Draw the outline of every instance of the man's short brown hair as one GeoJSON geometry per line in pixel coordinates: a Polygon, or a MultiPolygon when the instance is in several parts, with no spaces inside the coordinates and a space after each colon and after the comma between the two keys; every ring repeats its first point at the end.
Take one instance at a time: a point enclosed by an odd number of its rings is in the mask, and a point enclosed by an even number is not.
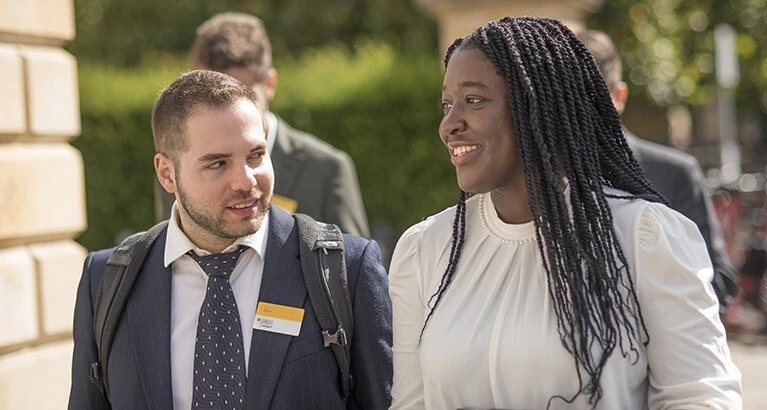
{"type": "Polygon", "coordinates": [[[617,86],[622,80],[622,65],[620,55],[615,45],[608,35],[600,31],[592,30],[587,30],[578,34],[579,38],[592,54],[610,92],[613,92],[617,86]]]}
{"type": "Polygon", "coordinates": [[[272,56],[271,45],[261,20],[250,14],[230,12],[217,14],[199,26],[197,30],[197,35],[191,50],[191,60],[193,67],[217,71],[224,71],[233,67],[246,67],[253,75],[254,81],[261,82],[266,80],[268,71],[272,65],[272,56]]]}
{"type": "Polygon", "coordinates": [[[189,143],[185,135],[187,119],[199,108],[222,108],[227,107],[243,99],[250,101],[258,108],[258,99],[256,93],[251,89],[232,77],[218,72],[205,70],[196,70],[184,74],[163,90],[154,105],[152,112],[152,125],[153,139],[156,152],[165,154],[175,162],[178,154],[185,152],[189,148],[189,143]]]}

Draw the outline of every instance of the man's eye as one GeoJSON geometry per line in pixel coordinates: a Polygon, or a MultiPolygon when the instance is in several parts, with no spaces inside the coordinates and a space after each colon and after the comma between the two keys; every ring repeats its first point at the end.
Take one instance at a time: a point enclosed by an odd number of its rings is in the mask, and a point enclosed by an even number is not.
{"type": "Polygon", "coordinates": [[[257,162],[264,158],[265,154],[266,153],[260,152],[258,153],[254,153],[249,156],[248,159],[251,162],[257,162]]]}
{"type": "Polygon", "coordinates": [[[482,99],[475,97],[467,97],[466,100],[467,104],[476,104],[482,101],[480,100],[482,99]]]}
{"type": "Polygon", "coordinates": [[[207,168],[214,169],[218,169],[224,166],[225,165],[225,161],[219,161],[209,165],[209,167],[207,168]]]}
{"type": "Polygon", "coordinates": [[[452,106],[451,102],[443,101],[440,104],[442,110],[445,114],[449,111],[452,106]]]}

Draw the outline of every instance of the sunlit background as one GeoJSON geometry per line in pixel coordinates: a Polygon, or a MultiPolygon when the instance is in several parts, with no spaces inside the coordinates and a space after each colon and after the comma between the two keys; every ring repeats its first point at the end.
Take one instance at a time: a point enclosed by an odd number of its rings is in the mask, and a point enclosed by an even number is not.
{"type": "MultiPolygon", "coordinates": [[[[129,233],[146,229],[155,223],[150,110],[159,90],[189,68],[187,53],[199,24],[220,11],[243,11],[261,17],[271,38],[279,83],[272,110],[297,128],[314,134],[348,153],[354,160],[373,236],[381,243],[387,261],[399,235],[412,224],[455,203],[458,194],[454,173],[437,135],[443,51],[453,38],[486,21],[483,17],[506,10],[511,14],[542,14],[567,18],[570,25],[603,30],[612,36],[624,56],[624,78],[630,85],[629,104],[623,118],[628,128],[641,137],[692,153],[702,164],[727,241],[727,249],[736,267],[745,266],[749,256],[762,263],[744,274],[740,307],[731,314],[744,364],[765,363],[764,351],[742,343],[760,343],[765,328],[764,309],[759,293],[764,272],[767,225],[765,166],[767,150],[767,0],[541,0],[537,1],[403,0],[190,0],[171,2],[152,0],[73,0],[15,0],[0,0],[0,73],[14,72],[15,52],[20,54],[21,85],[0,76],[0,92],[20,88],[32,108],[34,58],[26,47],[71,54],[76,60],[79,124],[57,134],[36,130],[32,113],[20,116],[28,125],[12,128],[0,123],[0,224],[16,224],[61,211],[56,197],[44,197],[57,187],[39,188],[46,207],[31,202],[18,211],[26,173],[14,165],[19,151],[34,153],[21,162],[34,168],[39,149],[74,147],[83,159],[86,224],[44,234],[0,227],[0,306],[15,314],[28,305],[39,322],[19,330],[25,319],[0,319],[0,409],[30,408],[50,400],[16,390],[19,368],[33,380],[35,363],[48,363],[35,355],[37,347],[60,342],[52,374],[66,375],[71,326],[46,327],[45,312],[53,309],[70,318],[81,258],[61,282],[46,280],[46,244],[64,242],[64,247],[81,246],[74,254],[112,246],[129,233]],[[49,6],[65,11],[48,18],[74,19],[74,34],[49,34],[43,25],[29,29],[26,20],[43,22],[49,6]],[[51,295],[58,291],[66,301],[54,309],[51,295]]],[[[764,378],[749,377],[748,409],[767,408],[764,378]]],[[[63,408],[69,379],[59,380],[54,403],[63,408]]]]}

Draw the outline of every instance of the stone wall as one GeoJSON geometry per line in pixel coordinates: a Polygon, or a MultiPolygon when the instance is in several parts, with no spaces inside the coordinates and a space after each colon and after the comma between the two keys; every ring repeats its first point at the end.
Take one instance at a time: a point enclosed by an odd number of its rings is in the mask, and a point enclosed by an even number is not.
{"type": "Polygon", "coordinates": [[[0,313],[0,409],[65,409],[70,383],[72,318],[76,289],[86,251],[73,240],[86,228],[83,164],[81,154],[68,144],[80,133],[80,122],[76,59],[61,47],[75,37],[74,0],[0,0],[0,313]]]}

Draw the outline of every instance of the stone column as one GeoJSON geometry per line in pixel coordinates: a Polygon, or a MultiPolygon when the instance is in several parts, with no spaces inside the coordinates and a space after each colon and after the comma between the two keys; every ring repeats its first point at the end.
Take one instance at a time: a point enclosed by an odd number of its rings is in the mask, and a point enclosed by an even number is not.
{"type": "Polygon", "coordinates": [[[454,39],[468,34],[472,29],[484,25],[491,20],[497,20],[506,16],[523,16],[548,17],[562,21],[570,27],[575,29],[584,27],[584,18],[602,5],[603,0],[413,0],[438,20],[440,28],[440,53],[444,52],[454,39]]]}
{"type": "Polygon", "coordinates": [[[0,0],[0,313],[0,409],[66,408],[70,382],[72,345],[71,336],[74,301],[85,250],[73,240],[86,228],[83,165],[81,154],[68,143],[80,133],[80,122],[76,59],[61,47],[75,36],[73,0],[0,0]]]}

